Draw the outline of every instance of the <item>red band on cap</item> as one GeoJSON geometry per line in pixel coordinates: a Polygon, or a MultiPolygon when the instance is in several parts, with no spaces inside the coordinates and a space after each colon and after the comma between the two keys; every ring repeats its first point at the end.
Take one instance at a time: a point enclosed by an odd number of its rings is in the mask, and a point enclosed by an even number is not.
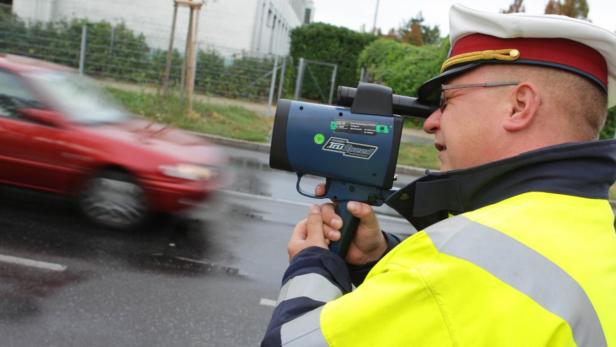
{"type": "Polygon", "coordinates": [[[555,67],[559,65],[566,66],[575,69],[592,76],[606,87],[608,74],[607,64],[603,56],[595,50],[581,43],[567,39],[553,38],[522,38],[504,39],[481,34],[473,34],[458,39],[455,43],[450,56],[452,57],[461,54],[487,50],[510,49],[517,49],[520,53],[519,60],[522,60],[547,63],[555,67]]]}

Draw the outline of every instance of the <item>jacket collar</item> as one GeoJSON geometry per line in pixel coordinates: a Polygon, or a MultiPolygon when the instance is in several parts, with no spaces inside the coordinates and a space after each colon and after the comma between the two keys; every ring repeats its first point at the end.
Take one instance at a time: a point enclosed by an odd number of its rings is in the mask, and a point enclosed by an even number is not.
{"type": "Polygon", "coordinates": [[[449,216],[474,210],[523,193],[536,191],[570,195],[591,198],[607,199],[609,187],[616,179],[616,140],[586,142],[561,144],[532,151],[510,158],[467,169],[442,172],[430,172],[425,176],[415,181],[393,194],[387,199],[386,204],[394,209],[420,230],[449,216]]]}

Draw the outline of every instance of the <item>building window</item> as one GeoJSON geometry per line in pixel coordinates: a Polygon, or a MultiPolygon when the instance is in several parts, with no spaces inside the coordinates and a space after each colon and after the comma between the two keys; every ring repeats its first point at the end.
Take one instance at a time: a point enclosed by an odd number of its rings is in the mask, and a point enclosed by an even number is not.
{"type": "Polygon", "coordinates": [[[7,5],[12,6],[13,0],[0,0],[0,5],[7,5]]]}
{"type": "Polygon", "coordinates": [[[311,13],[312,9],[308,8],[305,9],[304,18],[304,24],[310,24],[311,13]]]}

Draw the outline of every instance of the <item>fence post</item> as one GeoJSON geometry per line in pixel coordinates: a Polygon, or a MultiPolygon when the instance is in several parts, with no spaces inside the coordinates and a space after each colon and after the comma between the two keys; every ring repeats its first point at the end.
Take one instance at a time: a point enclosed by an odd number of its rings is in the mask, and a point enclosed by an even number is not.
{"type": "Polygon", "coordinates": [[[300,58],[299,62],[297,78],[295,87],[294,98],[296,100],[298,100],[300,96],[301,92],[302,84],[303,80],[304,68],[305,65],[304,58],[300,58]]]}
{"type": "Polygon", "coordinates": [[[337,63],[334,67],[332,74],[330,91],[328,104],[332,104],[336,78],[337,72],[337,63]]]}
{"type": "Polygon", "coordinates": [[[85,65],[87,38],[87,24],[84,24],[82,28],[81,45],[80,54],[79,67],[79,71],[80,75],[84,75],[85,65]]]}
{"type": "Polygon", "coordinates": [[[163,80],[163,92],[166,94],[168,91],[169,81],[171,69],[172,57],[173,49],[173,45],[175,34],[178,6],[177,2],[174,1],[174,8],[172,24],[171,33],[168,50],[167,53],[165,69],[163,80]]]}
{"type": "MultiPolygon", "coordinates": [[[[199,20],[200,16],[199,15],[200,7],[195,9],[196,14],[195,17],[194,38],[193,36],[194,43],[193,46],[193,56],[194,64],[192,74],[192,85],[193,93],[196,85],[197,71],[198,59],[199,43],[197,38],[199,30],[199,20]]],[[[190,100],[190,110],[192,110],[192,100],[190,100]]]]}
{"type": "Polygon", "coordinates": [[[113,51],[115,43],[115,33],[116,27],[114,26],[112,26],[111,31],[110,46],[109,55],[111,56],[113,55],[113,51]]]}
{"type": "Polygon", "coordinates": [[[278,61],[279,57],[275,55],[274,65],[272,71],[272,75],[269,94],[268,105],[268,112],[271,116],[272,113],[273,99],[275,88],[277,75],[278,65],[278,61]]]}
{"type": "Polygon", "coordinates": [[[282,64],[279,85],[278,89],[277,100],[280,100],[282,95],[282,92],[284,85],[286,70],[287,58],[289,57],[284,57],[282,64]]]}

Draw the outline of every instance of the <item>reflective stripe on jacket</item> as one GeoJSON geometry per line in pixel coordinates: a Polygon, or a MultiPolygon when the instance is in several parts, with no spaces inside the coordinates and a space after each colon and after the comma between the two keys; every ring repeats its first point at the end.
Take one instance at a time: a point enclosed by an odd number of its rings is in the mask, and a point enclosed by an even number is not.
{"type": "Polygon", "coordinates": [[[283,278],[284,290],[275,309],[262,346],[530,346],[616,346],[616,238],[613,213],[607,200],[608,189],[616,179],[616,140],[554,145],[469,169],[430,173],[402,188],[388,198],[387,203],[416,227],[424,230],[412,236],[394,248],[374,266],[348,267],[340,257],[318,247],[305,249],[293,259],[283,278]],[[352,291],[351,280],[360,286],[352,291]],[[317,274],[317,278],[302,275],[317,274]]]}
{"type": "MultiPolygon", "coordinates": [[[[290,346],[595,346],[616,346],[616,236],[613,225],[614,217],[608,201],[560,194],[530,192],[442,221],[410,237],[391,251],[370,271],[363,284],[350,293],[341,286],[334,272],[339,271],[332,263],[319,269],[326,275],[316,281],[294,274],[293,263],[287,272],[285,286],[302,290],[289,290],[280,299],[278,314],[285,312],[285,317],[279,320],[279,330],[270,328],[268,334],[280,334],[280,344],[290,346]],[[292,305],[305,299],[309,297],[310,305],[292,305]]],[[[324,262],[323,254],[314,257],[324,262]]],[[[311,267],[297,266],[307,271],[311,267]]],[[[315,260],[313,268],[319,267],[315,260]]]]}

